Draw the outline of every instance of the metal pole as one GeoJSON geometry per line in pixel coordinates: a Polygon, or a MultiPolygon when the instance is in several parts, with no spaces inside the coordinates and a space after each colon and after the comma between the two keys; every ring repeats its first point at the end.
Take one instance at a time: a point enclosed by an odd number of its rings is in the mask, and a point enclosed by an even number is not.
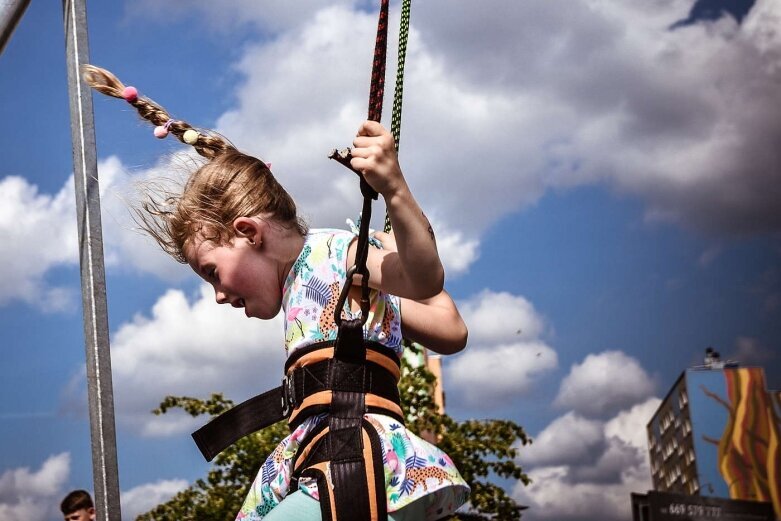
{"type": "Polygon", "coordinates": [[[29,4],[31,0],[0,0],[0,53],[1,55],[7,43],[29,4]]]}
{"type": "Polygon", "coordinates": [[[96,516],[99,521],[121,521],[115,427],[104,267],[94,124],[91,92],[81,78],[80,66],[88,62],[88,50],[86,0],[63,0],[63,9],[70,105],[81,275],[88,391],[96,516]]]}

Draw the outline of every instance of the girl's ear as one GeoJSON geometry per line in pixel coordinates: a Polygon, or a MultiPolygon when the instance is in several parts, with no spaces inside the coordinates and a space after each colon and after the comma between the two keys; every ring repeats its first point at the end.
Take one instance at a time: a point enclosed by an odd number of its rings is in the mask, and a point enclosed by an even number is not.
{"type": "Polygon", "coordinates": [[[262,226],[260,221],[249,217],[237,217],[233,223],[233,227],[238,237],[247,239],[251,245],[260,245],[262,238],[262,226]]]}

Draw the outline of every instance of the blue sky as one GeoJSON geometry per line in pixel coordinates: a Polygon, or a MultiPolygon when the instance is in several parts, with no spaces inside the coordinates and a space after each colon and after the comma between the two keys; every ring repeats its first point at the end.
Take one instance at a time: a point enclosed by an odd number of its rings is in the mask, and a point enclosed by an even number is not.
{"type": "MultiPolygon", "coordinates": [[[[607,3],[596,0],[496,3],[496,9],[434,0],[413,6],[400,160],[406,175],[437,230],[450,289],[471,329],[468,349],[443,361],[449,412],[458,418],[505,417],[522,424],[537,440],[519,458],[536,482],[526,489],[508,483],[508,490],[530,508],[527,519],[620,519],[629,516],[629,492],[650,488],[643,426],[684,367],[699,363],[707,345],[747,364],[764,365],[771,385],[780,389],[781,293],[781,170],[777,145],[781,136],[781,41],[774,30],[781,16],[777,3],[662,0],[607,3]],[[571,501],[557,501],[565,489],[571,501]]],[[[360,203],[354,179],[322,158],[331,147],[348,144],[365,111],[375,18],[373,3],[355,1],[265,2],[262,11],[251,0],[213,7],[210,2],[91,2],[89,5],[91,58],[192,124],[220,130],[243,149],[268,159],[313,226],[338,226],[356,216],[360,203]]],[[[68,489],[92,487],[63,35],[59,3],[33,2],[0,59],[0,130],[4,143],[0,179],[0,256],[6,271],[1,285],[0,519],[56,520],[56,504],[68,489]]],[[[196,277],[163,256],[133,230],[125,209],[134,181],[181,171],[187,152],[172,140],[159,141],[122,101],[94,97],[102,196],[123,510],[127,519],[208,471],[187,434],[196,424],[183,417],[157,418],[148,413],[167,394],[201,395],[222,390],[238,401],[276,384],[282,361],[280,322],[251,321],[218,306],[196,277]]]]}

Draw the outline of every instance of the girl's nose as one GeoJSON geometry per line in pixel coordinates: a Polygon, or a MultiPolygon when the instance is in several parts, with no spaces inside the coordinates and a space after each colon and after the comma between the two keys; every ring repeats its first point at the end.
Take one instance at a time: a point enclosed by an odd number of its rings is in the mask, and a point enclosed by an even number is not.
{"type": "Polygon", "coordinates": [[[216,298],[216,302],[219,304],[224,304],[229,302],[226,294],[218,290],[215,290],[216,298]]]}

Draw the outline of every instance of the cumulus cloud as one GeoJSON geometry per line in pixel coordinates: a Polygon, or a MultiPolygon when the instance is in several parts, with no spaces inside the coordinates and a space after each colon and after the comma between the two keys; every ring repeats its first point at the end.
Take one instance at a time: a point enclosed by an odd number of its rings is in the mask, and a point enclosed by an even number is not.
{"type": "Polygon", "coordinates": [[[573,364],[569,373],[563,380],[554,403],[557,407],[568,408],[591,417],[602,417],[613,414],[618,410],[637,403],[651,395],[655,387],[654,382],[640,365],[637,360],[620,351],[606,351],[601,353],[588,355],[581,364],[573,364]]]}
{"type": "MultiPolygon", "coordinates": [[[[515,3],[497,11],[474,5],[450,12],[440,0],[416,7],[406,71],[405,118],[402,158],[411,182],[430,213],[472,242],[498,218],[533,203],[549,188],[606,182],[620,191],[641,196],[648,202],[648,219],[668,219],[719,232],[749,232],[779,229],[781,215],[777,209],[779,168],[774,145],[781,131],[777,112],[766,108],[781,106],[777,85],[780,42],[772,25],[781,10],[773,0],[759,0],[740,27],[731,17],[670,30],[675,21],[686,18],[691,0],[662,0],[608,4],[600,0],[584,0],[575,3],[558,0],[515,3]],[[465,193],[474,202],[464,213],[465,193]]],[[[349,2],[326,6],[313,2],[313,16],[288,25],[284,13],[268,12],[280,18],[282,30],[272,39],[248,45],[236,67],[245,79],[236,86],[237,105],[219,119],[219,129],[250,150],[272,158],[295,195],[319,219],[341,219],[344,206],[354,192],[353,180],[323,163],[322,156],[343,135],[346,142],[365,111],[366,72],[370,67],[375,13],[358,10],[349,2]],[[332,188],[327,199],[307,188],[326,179],[332,188]],[[318,89],[289,89],[287,85],[316,85],[318,89]]],[[[261,10],[239,5],[227,11],[239,19],[256,23],[261,10]]]]}
{"type": "MultiPolygon", "coordinates": [[[[239,309],[216,305],[211,287],[203,285],[199,294],[191,300],[179,290],[169,290],[157,300],[148,316],[139,314],[132,320],[121,325],[112,335],[112,367],[117,421],[146,436],[165,436],[181,433],[203,423],[203,419],[193,419],[185,414],[169,413],[157,417],[149,413],[168,395],[186,395],[206,398],[213,392],[220,392],[237,402],[278,385],[285,357],[281,334],[282,329],[281,316],[269,321],[248,320],[239,309]]],[[[83,400],[82,396],[69,395],[66,400],[83,400]]]]}
{"type": "MultiPolygon", "coordinates": [[[[60,190],[53,194],[40,193],[38,187],[19,177],[11,176],[0,179],[0,240],[5,246],[0,252],[0,261],[5,267],[6,275],[0,282],[0,306],[16,299],[39,307],[45,311],[59,311],[71,308],[78,300],[79,288],[53,285],[47,278],[48,272],[59,267],[77,267],[79,260],[74,182],[72,176],[68,177],[60,190]]],[[[98,162],[100,186],[104,252],[107,269],[123,269],[153,274],[165,280],[179,280],[185,270],[163,254],[153,241],[141,233],[132,219],[129,208],[139,194],[140,182],[156,179],[163,180],[182,170],[183,155],[164,159],[159,164],[131,175],[117,157],[112,156],[98,162]]]]}
{"type": "MultiPolygon", "coordinates": [[[[686,18],[691,0],[662,0],[608,4],[600,0],[519,2],[494,11],[474,4],[452,12],[440,1],[416,7],[406,70],[405,121],[401,157],[411,185],[434,221],[448,224],[441,241],[451,237],[474,248],[484,230],[505,215],[532,204],[548,189],[604,182],[622,192],[641,196],[648,202],[648,218],[672,220],[718,232],[749,232],[780,228],[778,167],[774,144],[781,131],[777,112],[766,108],[781,106],[777,70],[778,41],[771,22],[781,9],[769,0],[759,0],[741,27],[731,18],[670,29],[674,21],[686,18]]],[[[275,16],[280,22],[274,37],[248,43],[234,68],[242,75],[234,93],[237,105],[218,119],[217,127],[243,148],[273,161],[278,175],[316,224],[342,224],[345,209],[359,206],[353,177],[322,158],[328,149],[347,143],[363,116],[376,15],[348,2],[327,5],[312,1],[310,15],[288,25],[286,14],[238,3],[221,15],[263,25],[275,16]],[[317,89],[291,89],[288,85],[317,85],[317,89]],[[328,185],[328,197],[310,187],[328,185]]],[[[477,255],[471,253],[453,262],[452,272],[464,271],[477,255]]],[[[216,9],[203,2],[198,9],[216,9]]]]}
{"type": "Polygon", "coordinates": [[[75,199],[72,178],[55,194],[44,194],[23,178],[11,176],[0,179],[0,241],[4,245],[0,252],[0,262],[4,267],[4,276],[0,282],[0,306],[12,300],[19,300],[41,307],[45,310],[57,310],[65,308],[70,301],[68,289],[47,284],[45,276],[50,269],[64,265],[75,265],[78,261],[77,253],[75,199]]]}
{"type": "MultiPolygon", "coordinates": [[[[721,234],[761,232],[781,229],[779,166],[776,144],[781,133],[781,92],[776,88],[781,74],[781,40],[776,29],[781,7],[771,0],[758,0],[740,26],[731,17],[670,29],[673,22],[687,18],[692,0],[662,0],[607,3],[601,0],[551,0],[514,3],[498,11],[474,4],[450,11],[442,0],[416,6],[406,70],[405,118],[401,160],[410,184],[435,225],[450,275],[464,273],[479,255],[480,236],[501,218],[530,205],[552,188],[601,183],[646,200],[648,219],[671,220],[721,234]]],[[[360,2],[310,0],[303,5],[272,1],[261,8],[249,0],[216,7],[213,2],[144,2],[143,13],[200,15],[211,24],[252,23],[263,36],[245,43],[234,66],[241,78],[232,94],[236,105],[219,118],[216,127],[243,148],[274,162],[275,171],[316,226],[342,226],[346,212],[356,214],[361,202],[353,175],[323,156],[333,147],[348,144],[365,112],[376,15],[360,2]],[[318,86],[291,90],[289,85],[318,86]]],[[[67,186],[54,195],[42,194],[22,179],[10,177],[0,183],[0,200],[5,208],[0,220],[0,236],[16,255],[3,260],[12,267],[14,284],[0,285],[0,302],[18,299],[64,307],[68,293],[45,285],[45,273],[57,265],[76,265],[71,189],[67,186]],[[46,229],[28,233],[36,221],[46,221],[46,229]]],[[[175,269],[144,239],[132,236],[123,217],[107,241],[107,260],[171,277],[175,269]]],[[[122,168],[114,157],[101,161],[102,174],[122,168]]],[[[107,228],[121,210],[109,212],[107,228]]]]}
{"type": "MultiPolygon", "coordinates": [[[[775,145],[781,132],[779,81],[781,42],[776,29],[781,7],[771,0],[758,0],[741,27],[731,18],[669,30],[674,21],[685,18],[693,3],[689,0],[665,0],[607,3],[600,0],[586,0],[578,2],[520,2],[499,10],[486,10],[475,4],[441,16],[442,6],[436,1],[418,7],[415,14],[425,43],[458,85],[480,85],[484,97],[507,96],[516,112],[527,114],[521,122],[502,113],[501,131],[513,134],[545,162],[545,168],[537,173],[540,185],[561,187],[605,181],[622,192],[636,194],[648,201],[648,218],[671,220],[717,232],[759,232],[779,229],[781,214],[778,209],[781,171],[775,145]]],[[[507,151],[499,161],[507,173],[520,163],[515,179],[501,179],[508,189],[536,175],[527,157],[507,151]]]]}
{"type": "Polygon", "coordinates": [[[167,501],[177,493],[187,488],[188,484],[187,480],[177,479],[172,480],[160,480],[156,482],[143,484],[122,492],[121,497],[121,505],[123,517],[129,519],[133,519],[162,503],[167,501]]]}
{"type": "Polygon", "coordinates": [[[623,411],[606,421],[586,419],[573,412],[569,412],[553,421],[535,437],[532,445],[520,449],[519,461],[534,482],[528,486],[517,484],[512,494],[518,501],[529,506],[535,518],[556,520],[585,521],[594,519],[621,520],[630,516],[630,492],[644,492],[652,487],[645,434],[645,426],[660,403],[659,398],[649,398],[643,402],[623,411]],[[568,501],[560,501],[565,496],[568,501]]]}
{"type": "Polygon", "coordinates": [[[159,248],[152,238],[145,234],[134,220],[132,208],[137,208],[152,187],[175,190],[182,185],[187,175],[197,167],[192,155],[183,152],[162,158],[155,164],[147,168],[137,169],[130,169],[115,156],[110,156],[100,161],[98,167],[101,184],[101,203],[105,261],[108,269],[122,270],[151,274],[165,281],[179,281],[190,270],[174,261],[159,248]]]}
{"type": "Polygon", "coordinates": [[[485,407],[489,403],[500,405],[525,393],[536,380],[557,366],[557,354],[541,337],[544,332],[544,320],[536,311],[531,303],[522,297],[505,293],[497,293],[486,290],[459,305],[463,317],[470,331],[469,346],[464,352],[445,361],[445,380],[450,396],[457,396],[462,404],[485,407]]]}
{"type": "Polygon", "coordinates": [[[652,417],[658,408],[662,401],[657,398],[651,398],[635,405],[627,410],[622,411],[614,417],[605,423],[605,434],[609,437],[614,437],[623,441],[631,446],[644,451],[648,451],[648,443],[647,432],[645,427],[652,417]]]}
{"type": "Polygon", "coordinates": [[[595,452],[601,452],[604,448],[605,437],[602,421],[585,419],[571,411],[552,422],[534,438],[533,444],[523,449],[523,463],[535,466],[556,466],[566,463],[581,464],[593,461],[595,452]]]}
{"type": "Polygon", "coordinates": [[[59,515],[56,506],[59,502],[66,481],[70,472],[70,453],[63,453],[49,457],[42,465],[38,471],[32,471],[27,467],[6,470],[0,474],[0,519],[7,521],[43,521],[59,515]]]}

